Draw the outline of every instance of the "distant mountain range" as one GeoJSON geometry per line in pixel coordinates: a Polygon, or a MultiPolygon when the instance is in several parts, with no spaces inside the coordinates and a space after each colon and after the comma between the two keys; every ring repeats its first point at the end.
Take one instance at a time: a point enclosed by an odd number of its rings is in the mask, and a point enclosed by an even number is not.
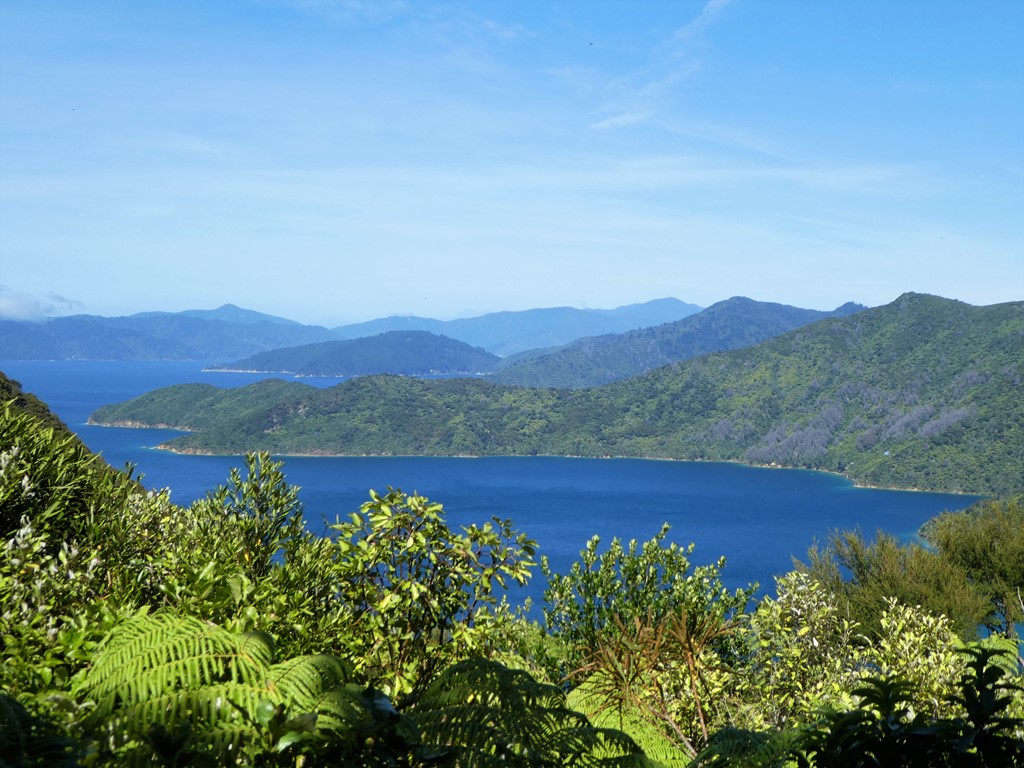
{"type": "Polygon", "coordinates": [[[232,360],[274,349],[374,335],[393,330],[422,330],[452,338],[502,356],[528,349],[564,344],[579,337],[619,332],[679,319],[700,310],[697,306],[669,298],[607,310],[554,308],[492,313],[473,318],[445,321],[411,317],[394,317],[332,329],[307,325],[227,304],[215,310],[191,310],[177,313],[147,312],[121,318],[80,315],[36,321],[0,320],[0,359],[232,360]]]}
{"type": "Polygon", "coordinates": [[[315,376],[355,376],[384,373],[412,376],[453,375],[477,375],[497,370],[502,361],[500,357],[478,347],[424,331],[392,331],[374,336],[324,342],[263,352],[232,363],[210,366],[210,370],[254,371],[315,376]]]}
{"type": "Polygon", "coordinates": [[[412,316],[387,318],[338,327],[333,330],[340,338],[356,338],[396,330],[422,330],[460,340],[504,357],[528,350],[562,345],[582,337],[617,333],[678,320],[700,311],[701,307],[672,298],[665,298],[644,303],[628,305],[613,309],[580,309],[564,307],[490,313],[473,318],[442,321],[412,316]]]}
{"type": "Polygon", "coordinates": [[[36,321],[0,320],[0,358],[13,359],[185,360],[230,359],[264,350],[328,340],[336,337],[327,328],[308,326],[228,305],[216,310],[173,313],[145,313],[124,317],[107,317],[79,315],[36,321]]]}
{"type": "Polygon", "coordinates": [[[1024,301],[979,308],[934,296],[907,293],[889,305],[822,320],[743,349],[708,354],[615,383],[588,389],[544,389],[501,386],[479,379],[419,379],[391,376],[359,377],[325,390],[273,379],[230,391],[199,384],[160,389],[129,402],[101,409],[92,416],[96,423],[167,425],[194,431],[168,444],[175,450],[203,453],[236,453],[263,449],[279,454],[561,455],[643,457],[741,461],[753,464],[831,470],[868,485],[982,493],[1019,492],[1024,486],[1024,301]]]}
{"type": "Polygon", "coordinates": [[[534,350],[502,359],[480,348],[426,331],[394,331],[343,341],[330,341],[264,352],[233,362],[210,367],[215,370],[236,370],[326,376],[348,376],[387,373],[417,376],[464,373],[487,375],[497,383],[545,387],[590,387],[637,375],[669,363],[682,361],[702,354],[748,346],[825,317],[843,316],[864,308],[851,302],[830,313],[735,297],[675,322],[623,333],[584,338],[561,347],[534,350]]]}
{"type": "Polygon", "coordinates": [[[302,324],[296,321],[268,314],[242,308],[232,304],[226,304],[216,309],[210,310],[187,310],[176,313],[155,311],[138,313],[130,317],[137,319],[162,318],[179,316],[214,321],[220,321],[244,325],[264,324],[268,323],[302,328],[302,324]]]}

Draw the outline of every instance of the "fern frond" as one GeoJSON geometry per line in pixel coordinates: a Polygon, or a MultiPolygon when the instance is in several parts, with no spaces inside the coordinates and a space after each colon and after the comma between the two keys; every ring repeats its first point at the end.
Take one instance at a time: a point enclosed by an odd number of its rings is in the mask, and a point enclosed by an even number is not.
{"type": "Polygon", "coordinates": [[[668,737],[661,726],[636,709],[611,707],[606,705],[604,700],[593,687],[586,683],[572,690],[567,697],[568,705],[586,714],[595,726],[624,732],[639,746],[654,768],[685,768],[690,765],[692,758],[674,741],[668,737]]]}
{"type": "Polygon", "coordinates": [[[715,768],[719,766],[733,768],[781,768],[791,763],[796,757],[795,752],[799,747],[801,733],[797,730],[788,730],[777,732],[758,732],[728,727],[720,730],[712,735],[704,749],[698,755],[693,764],[694,768],[715,768]]]}
{"type": "Polygon", "coordinates": [[[325,655],[315,655],[294,658],[274,665],[266,672],[267,685],[272,696],[280,700],[287,700],[300,709],[312,709],[325,693],[345,684],[350,680],[350,670],[344,662],[336,657],[325,655]]]}
{"type": "Polygon", "coordinates": [[[97,659],[87,679],[86,692],[96,703],[93,718],[106,718],[119,708],[131,708],[142,702],[151,702],[178,692],[199,690],[221,682],[244,686],[258,686],[262,684],[274,650],[268,638],[253,635],[240,638],[226,630],[194,618],[163,614],[133,618],[119,627],[97,659]]]}
{"type": "Polygon", "coordinates": [[[445,670],[426,691],[413,712],[426,744],[453,749],[458,753],[458,765],[470,768],[489,766],[499,761],[504,765],[525,766],[537,765],[630,767],[648,765],[642,752],[627,735],[617,731],[594,728],[586,717],[567,708],[564,694],[555,686],[536,681],[522,670],[511,670],[496,662],[477,658],[460,662],[445,670]]]}
{"type": "Polygon", "coordinates": [[[275,752],[301,740],[329,745],[336,754],[358,747],[357,733],[372,719],[361,699],[362,689],[345,684],[350,672],[341,660],[328,656],[307,656],[273,664],[273,640],[263,633],[235,634],[197,619],[169,614],[136,617],[113,630],[85,680],[82,692],[97,704],[87,723],[120,763],[144,763],[163,749],[177,754],[202,755],[219,760],[246,753],[275,752]]]}

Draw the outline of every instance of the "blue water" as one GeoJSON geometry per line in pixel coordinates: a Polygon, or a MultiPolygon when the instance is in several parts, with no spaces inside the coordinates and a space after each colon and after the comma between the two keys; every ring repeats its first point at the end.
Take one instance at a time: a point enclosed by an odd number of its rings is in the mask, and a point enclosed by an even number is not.
{"type": "MultiPolygon", "coordinates": [[[[824,540],[833,529],[860,529],[870,536],[880,529],[909,541],[923,522],[942,511],[966,508],[979,497],[856,488],[842,477],[812,471],[751,468],[734,464],[655,461],[629,459],[364,457],[346,458],[284,458],[288,482],[298,486],[310,525],[319,526],[358,509],[371,488],[382,492],[389,486],[417,492],[443,504],[451,526],[486,522],[493,516],[511,519],[516,527],[537,541],[557,571],[565,572],[590,537],[647,540],[666,522],[671,525],[670,539],[682,544],[695,543],[694,562],[705,563],[727,556],[723,579],[731,588],[758,581],[767,592],[773,589],[773,577],[791,570],[793,557],[803,558],[809,546],[824,540]]],[[[231,468],[243,464],[238,457],[181,456],[153,448],[175,432],[97,427],[86,424],[89,413],[101,405],[126,399],[163,385],[199,381],[221,386],[237,386],[263,378],[258,374],[204,373],[197,362],[0,361],[0,369],[46,402],[93,449],[115,466],[133,463],[149,488],[170,488],[173,501],[185,505],[225,481],[231,468]]],[[[525,594],[538,603],[545,585],[538,569],[525,594]]],[[[337,379],[301,379],[315,387],[337,385],[337,379]]]]}

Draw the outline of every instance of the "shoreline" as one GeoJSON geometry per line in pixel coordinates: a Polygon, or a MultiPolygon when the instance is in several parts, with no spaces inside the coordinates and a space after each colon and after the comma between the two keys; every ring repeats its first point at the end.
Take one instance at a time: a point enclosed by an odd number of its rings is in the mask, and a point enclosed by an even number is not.
{"type": "MultiPolygon", "coordinates": [[[[776,463],[768,464],[756,464],[734,459],[677,458],[660,456],[591,456],[556,454],[437,454],[337,453],[324,450],[301,452],[269,452],[273,456],[283,458],[441,458],[464,459],[505,458],[551,458],[609,460],[626,460],[732,464],[753,469],[819,472],[847,480],[855,489],[925,493],[933,493],[990,498],[993,494],[959,490],[950,490],[929,488],[885,486],[866,483],[834,470],[819,468],[781,465],[776,463]]],[[[171,447],[167,442],[150,447],[154,450],[185,456],[237,457],[253,451],[219,452],[196,449],[179,449],[171,447]]],[[[90,426],[138,429],[166,429],[180,431],[187,434],[195,430],[165,424],[157,425],[134,421],[94,423],[91,419],[87,422],[90,426]]]]}

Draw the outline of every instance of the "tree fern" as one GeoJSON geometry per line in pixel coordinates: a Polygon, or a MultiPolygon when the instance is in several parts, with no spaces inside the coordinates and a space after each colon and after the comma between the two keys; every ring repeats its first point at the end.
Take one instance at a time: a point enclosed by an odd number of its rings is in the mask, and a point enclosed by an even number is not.
{"type": "Polygon", "coordinates": [[[694,761],[693,768],[781,768],[793,764],[798,753],[803,732],[797,729],[762,732],[726,727],[713,734],[707,744],[694,761]]]}
{"type": "Polygon", "coordinates": [[[475,658],[455,664],[443,672],[428,689],[413,711],[426,743],[451,748],[457,756],[457,765],[463,768],[489,767],[498,761],[507,766],[604,766],[622,768],[649,765],[643,753],[627,735],[619,731],[593,727],[585,716],[568,708],[563,692],[555,686],[538,682],[522,670],[511,670],[496,662],[475,658]]]}
{"type": "MultiPolygon", "coordinates": [[[[328,656],[303,656],[275,664],[273,639],[262,633],[236,634],[198,619],[170,614],[138,616],[115,629],[83,683],[81,693],[96,703],[86,723],[87,730],[101,741],[100,752],[118,764],[185,764],[275,765],[274,756],[287,751],[307,754],[306,766],[347,759],[360,749],[364,734],[380,731],[381,714],[361,688],[347,683],[348,670],[339,659],[328,656]]],[[[415,741],[399,739],[399,751],[415,741]]],[[[385,711],[385,719],[398,715],[385,711]]]]}
{"type": "Polygon", "coordinates": [[[621,730],[630,736],[647,757],[653,768],[684,768],[690,764],[691,758],[670,738],[663,731],[659,724],[644,718],[640,712],[626,708],[608,707],[604,698],[595,692],[593,686],[585,683],[571,690],[567,697],[568,705],[572,708],[585,713],[593,724],[599,727],[621,730]]]}

